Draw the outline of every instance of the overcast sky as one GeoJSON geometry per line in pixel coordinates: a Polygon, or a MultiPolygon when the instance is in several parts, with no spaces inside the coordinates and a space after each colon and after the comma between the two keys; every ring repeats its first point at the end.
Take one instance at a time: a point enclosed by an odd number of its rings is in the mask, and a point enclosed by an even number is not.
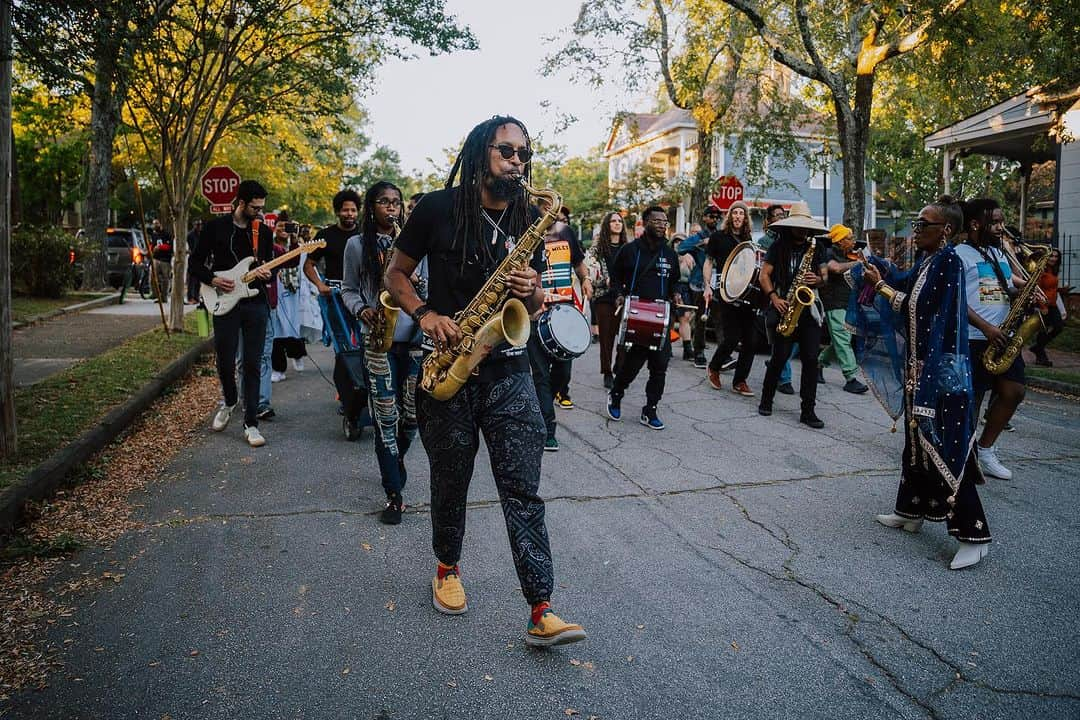
{"type": "Polygon", "coordinates": [[[568,28],[576,18],[581,0],[544,0],[540,2],[505,0],[497,3],[478,0],[446,0],[447,12],[472,29],[481,49],[475,52],[462,52],[387,64],[380,70],[378,84],[360,99],[368,111],[371,122],[368,130],[375,143],[390,146],[400,154],[403,171],[431,171],[427,157],[443,160],[442,148],[456,146],[475,124],[496,114],[511,114],[523,121],[532,135],[567,146],[569,155],[582,155],[606,139],[613,114],[622,109],[640,109],[648,105],[648,98],[629,104],[615,87],[600,89],[570,83],[568,71],[557,77],[544,77],[539,73],[543,58],[551,49],[542,39],[568,28]],[[577,116],[577,123],[555,135],[560,113],[577,116]]]}

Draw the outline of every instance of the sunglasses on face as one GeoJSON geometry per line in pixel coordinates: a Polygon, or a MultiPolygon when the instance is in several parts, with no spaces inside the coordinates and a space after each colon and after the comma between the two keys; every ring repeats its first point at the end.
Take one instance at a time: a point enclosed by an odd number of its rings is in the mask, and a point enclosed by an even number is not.
{"type": "Polygon", "coordinates": [[[532,149],[525,147],[515,148],[509,144],[502,143],[495,145],[490,145],[489,147],[497,150],[503,160],[510,160],[516,154],[519,160],[523,163],[528,163],[533,155],[532,149]]]}
{"type": "Polygon", "coordinates": [[[925,229],[925,228],[937,226],[943,226],[947,223],[941,222],[932,222],[920,218],[913,221],[911,224],[913,232],[918,233],[925,229]]]}

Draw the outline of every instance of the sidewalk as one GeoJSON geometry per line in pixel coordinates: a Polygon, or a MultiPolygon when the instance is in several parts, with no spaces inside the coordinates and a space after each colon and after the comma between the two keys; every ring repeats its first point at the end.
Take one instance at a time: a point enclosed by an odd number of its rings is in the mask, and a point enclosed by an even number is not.
{"type": "MultiPolygon", "coordinates": [[[[97,355],[127,339],[161,324],[160,315],[155,301],[129,297],[123,305],[113,305],[72,314],[63,314],[44,322],[13,330],[14,384],[16,388],[32,385],[84,359],[97,355]]],[[[195,306],[185,306],[185,312],[191,311],[195,306]]]]}
{"type": "MultiPolygon", "coordinates": [[[[378,524],[383,495],[368,430],[355,444],[343,440],[329,376],[334,360],[326,349],[311,344],[309,369],[272,387],[277,419],[260,424],[269,445],[255,451],[243,443],[238,417],[222,434],[204,430],[196,444],[181,451],[161,478],[131,498],[145,527],[73,558],[57,583],[106,576],[108,588],[70,599],[79,608],[49,631],[64,666],[42,691],[22,693],[0,711],[13,718],[109,717],[296,718],[570,718],[714,720],[718,718],[981,718],[1076,717],[1080,711],[1079,552],[1080,407],[1070,400],[1030,393],[998,452],[1017,477],[978,488],[995,541],[978,567],[954,573],[946,566],[956,546],[940,524],[929,523],[916,535],[881,527],[872,516],[893,508],[903,439],[871,396],[844,393],[840,372],[826,369],[817,409],[827,428],[815,432],[798,424],[798,397],[777,396],[774,415],[763,419],[747,397],[709,389],[702,371],[673,359],[660,412],[669,427],[659,434],[631,421],[645,383],[641,376],[626,396],[627,422],[606,421],[595,346],[573,366],[573,411],[558,410],[560,452],[544,454],[541,487],[555,559],[555,611],[587,628],[587,642],[540,652],[523,645],[526,616],[485,451],[481,448],[471,489],[462,571],[470,608],[464,616],[446,617],[432,610],[428,465],[419,441],[407,457],[406,516],[397,528],[378,524]]],[[[765,362],[758,357],[749,384],[759,391],[765,362]]]]}

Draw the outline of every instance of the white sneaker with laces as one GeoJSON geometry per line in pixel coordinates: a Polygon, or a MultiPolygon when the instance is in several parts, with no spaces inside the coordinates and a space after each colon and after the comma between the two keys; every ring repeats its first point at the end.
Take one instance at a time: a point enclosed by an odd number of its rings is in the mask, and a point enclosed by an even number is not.
{"type": "Polygon", "coordinates": [[[272,371],[271,378],[271,383],[277,383],[286,379],[286,376],[284,372],[272,371]]]}
{"type": "Polygon", "coordinates": [[[1001,479],[1008,480],[1012,478],[1012,472],[1001,463],[996,454],[996,445],[986,449],[977,445],[977,456],[979,464],[984,474],[1001,479]]]}
{"type": "Polygon", "coordinates": [[[229,406],[222,401],[217,410],[212,421],[212,430],[216,432],[221,432],[228,426],[232,411],[236,408],[236,404],[229,406]]]}
{"type": "Polygon", "coordinates": [[[265,445],[266,441],[256,426],[244,426],[244,434],[248,444],[252,447],[260,447],[265,445]]]}
{"type": "Polygon", "coordinates": [[[305,367],[304,358],[293,358],[292,363],[294,370],[299,373],[304,371],[305,367]]]}

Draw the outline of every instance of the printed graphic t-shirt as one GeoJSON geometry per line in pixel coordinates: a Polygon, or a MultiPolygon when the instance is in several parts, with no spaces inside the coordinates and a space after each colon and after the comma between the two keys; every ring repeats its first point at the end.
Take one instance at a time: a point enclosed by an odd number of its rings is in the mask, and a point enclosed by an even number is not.
{"type": "Polygon", "coordinates": [[[541,274],[541,284],[545,294],[544,302],[549,305],[557,303],[572,302],[574,298],[573,284],[574,268],[584,261],[584,253],[578,241],[569,233],[564,233],[553,239],[545,240],[545,250],[547,267],[541,274]]]}
{"type": "MultiPolygon", "coordinates": [[[[955,246],[956,252],[963,264],[968,307],[972,309],[982,318],[992,325],[998,326],[1003,322],[1009,312],[1010,304],[1009,296],[1000,283],[992,265],[980,251],[971,245],[964,244],[955,246]]],[[[986,255],[998,264],[1007,283],[1011,284],[1012,272],[1007,260],[1002,252],[995,248],[983,248],[986,255]]],[[[969,325],[969,340],[986,340],[985,336],[975,325],[969,325]]]]}

